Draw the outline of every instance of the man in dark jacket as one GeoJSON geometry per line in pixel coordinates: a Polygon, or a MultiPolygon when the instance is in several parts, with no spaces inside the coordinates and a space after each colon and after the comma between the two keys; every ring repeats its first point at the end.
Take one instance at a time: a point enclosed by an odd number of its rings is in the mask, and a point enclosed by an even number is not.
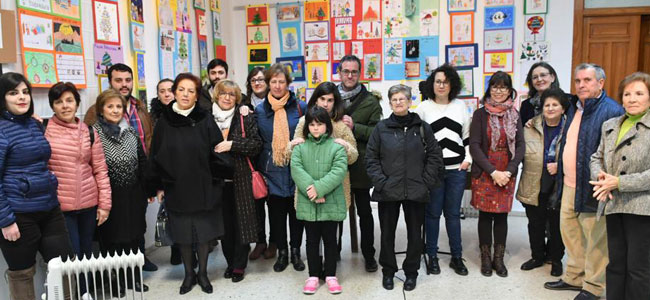
{"type": "Polygon", "coordinates": [[[545,288],[559,290],[576,290],[580,292],[575,299],[597,299],[604,295],[605,283],[605,272],[608,260],[605,218],[596,219],[597,201],[593,196],[593,186],[589,184],[590,176],[590,157],[597,149],[600,141],[602,124],[609,119],[623,114],[624,110],[616,101],[608,97],[603,88],[605,77],[604,69],[597,65],[584,62],[575,69],[575,89],[577,94],[567,112],[567,122],[562,137],[558,170],[558,197],[561,201],[560,219],[562,239],[565,245],[568,258],[566,272],[559,281],[545,283],[545,288]]]}
{"type": "MultiPolygon", "coordinates": [[[[367,90],[359,81],[361,73],[361,62],[355,55],[346,55],[341,59],[338,70],[341,77],[341,83],[338,88],[346,105],[343,121],[354,133],[360,158],[365,157],[366,145],[375,126],[382,117],[382,109],[380,105],[381,95],[367,90]]],[[[364,159],[359,159],[349,167],[351,186],[353,197],[359,218],[361,237],[361,248],[364,258],[366,271],[375,272],[378,268],[377,262],[374,257],[375,252],[374,243],[374,221],[370,204],[370,190],[372,184],[367,174],[364,159]]]]}
{"type": "Polygon", "coordinates": [[[210,112],[212,111],[212,98],[213,90],[216,85],[219,81],[228,78],[228,64],[224,60],[216,58],[210,61],[207,67],[207,71],[208,75],[209,83],[205,85],[201,88],[198,103],[201,108],[210,112]]]}

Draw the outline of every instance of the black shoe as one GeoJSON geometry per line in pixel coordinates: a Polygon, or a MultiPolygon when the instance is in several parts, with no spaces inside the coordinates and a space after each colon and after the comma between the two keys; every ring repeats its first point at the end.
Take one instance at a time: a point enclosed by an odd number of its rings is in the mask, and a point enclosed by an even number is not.
{"type": "Polygon", "coordinates": [[[583,289],[579,286],[574,286],[567,283],[560,279],[561,280],[551,282],[547,282],[543,285],[546,289],[555,290],[567,290],[580,291],[583,289]]]}
{"type": "Polygon", "coordinates": [[[179,248],[175,246],[171,246],[171,251],[170,264],[173,265],[178,265],[182,263],[182,260],[179,248]]]}
{"type": "Polygon", "coordinates": [[[432,274],[437,275],[441,273],[441,270],[439,265],[438,258],[433,256],[429,255],[429,261],[427,267],[427,274],[432,274]]]}
{"type": "Polygon", "coordinates": [[[416,288],[416,284],[417,278],[415,277],[407,277],[404,283],[403,287],[405,291],[411,291],[415,289],[416,288]]]}
{"type": "Polygon", "coordinates": [[[563,273],[563,266],[561,261],[557,262],[552,262],[551,265],[552,265],[550,274],[553,276],[557,277],[562,275],[563,273]]]}
{"type": "Polygon", "coordinates": [[[244,273],[239,273],[233,272],[231,281],[234,283],[236,283],[242,281],[244,278],[244,273]]]}
{"type": "Polygon", "coordinates": [[[186,276],[180,288],[179,294],[183,295],[191,291],[193,288],[197,283],[197,278],[196,274],[192,274],[190,277],[186,276]]]}
{"type": "Polygon", "coordinates": [[[384,275],[382,280],[382,284],[385,289],[387,290],[391,290],[395,287],[394,286],[393,276],[384,275]]]}
{"type": "Polygon", "coordinates": [[[301,259],[300,250],[299,248],[292,248],[291,251],[291,262],[293,266],[296,271],[304,271],[305,269],[305,265],[301,259]]]}
{"type": "Polygon", "coordinates": [[[227,268],[224,273],[224,275],[223,273],[224,278],[229,279],[233,277],[233,269],[227,268]]]}
{"type": "Polygon", "coordinates": [[[135,289],[133,289],[137,292],[148,292],[149,290],[148,286],[145,284],[141,284],[140,282],[136,282],[135,285],[135,289]]]}
{"type": "Polygon", "coordinates": [[[144,258],[145,262],[142,268],[143,271],[153,272],[158,270],[158,267],[153,263],[145,256],[144,258]]]}
{"type": "Polygon", "coordinates": [[[278,257],[273,267],[274,271],[277,272],[281,272],[285,270],[288,265],[288,253],[287,249],[283,249],[278,251],[278,257]]]}
{"type": "Polygon", "coordinates": [[[375,272],[378,270],[378,266],[377,262],[374,257],[369,257],[371,258],[365,259],[365,270],[368,272],[375,272]]]}
{"type": "Polygon", "coordinates": [[[449,266],[451,268],[455,271],[456,274],[464,276],[468,275],[468,270],[464,264],[463,259],[462,257],[452,257],[449,266]]]}
{"type": "Polygon", "coordinates": [[[585,290],[581,290],[579,294],[573,299],[576,300],[596,300],[600,298],[593,294],[585,290]]]}
{"type": "Polygon", "coordinates": [[[530,270],[540,267],[544,265],[544,261],[542,260],[537,260],[533,258],[525,262],[521,265],[521,270],[527,271],[530,270]]]}
{"type": "Polygon", "coordinates": [[[197,281],[199,286],[200,286],[202,291],[205,293],[210,294],[213,292],[213,288],[207,276],[207,274],[203,273],[199,273],[197,277],[197,281]]]}

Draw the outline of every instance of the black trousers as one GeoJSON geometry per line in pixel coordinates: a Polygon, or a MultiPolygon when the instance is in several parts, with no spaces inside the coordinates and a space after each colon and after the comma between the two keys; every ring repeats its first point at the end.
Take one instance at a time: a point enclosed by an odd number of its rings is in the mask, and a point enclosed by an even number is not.
{"type": "Polygon", "coordinates": [[[357,215],[359,216],[360,236],[361,241],[360,245],[363,256],[367,259],[374,257],[376,251],[374,247],[374,221],[372,213],[372,209],[370,203],[371,199],[369,189],[352,189],[353,198],[355,203],[357,215]]]}
{"type": "MultiPolygon", "coordinates": [[[[105,241],[100,244],[101,251],[103,256],[112,255],[121,255],[127,253],[134,253],[138,251],[141,240],[132,240],[134,241],[126,242],[114,243],[105,241]]],[[[120,281],[120,287],[124,289],[125,278],[124,274],[126,274],[126,283],[129,288],[132,288],[133,282],[134,281],[137,283],[142,281],[141,280],[140,268],[135,268],[132,275],[131,268],[127,268],[125,269],[119,269],[118,277],[120,281]],[[135,274],[135,280],[132,279],[135,274]]]]}
{"type": "Polygon", "coordinates": [[[228,268],[233,270],[235,269],[243,271],[247,266],[248,258],[248,254],[250,250],[250,245],[241,243],[240,233],[240,229],[238,225],[237,213],[235,204],[234,185],[231,181],[224,184],[222,196],[224,228],[225,232],[222,241],[222,248],[224,256],[227,262],[228,268]]]}
{"type": "MultiPolygon", "coordinates": [[[[268,198],[261,199],[255,199],[256,210],[256,214],[258,226],[257,239],[257,243],[267,243],[266,234],[266,211],[265,204],[268,198]]],[[[270,234],[268,243],[274,243],[270,234]]]]}
{"type": "Polygon", "coordinates": [[[43,258],[46,262],[55,257],[64,256],[64,259],[75,255],[72,246],[66,226],[64,216],[58,206],[49,211],[26,213],[14,213],[20,234],[20,238],[15,241],[9,241],[5,239],[3,235],[0,235],[0,248],[9,270],[14,271],[24,270],[29,268],[35,264],[36,253],[40,252],[43,258]]]}
{"type": "Polygon", "coordinates": [[[543,261],[547,258],[555,262],[560,262],[564,254],[564,245],[562,241],[560,230],[560,214],[559,210],[553,210],[548,208],[548,202],[549,194],[544,193],[540,193],[539,198],[538,206],[523,204],[528,220],[528,232],[532,258],[539,261],[543,261]],[[546,240],[546,227],[547,221],[549,225],[548,240],[546,240]]]}
{"type": "Polygon", "coordinates": [[[274,195],[270,195],[268,199],[269,215],[270,233],[279,250],[288,249],[287,238],[287,215],[289,219],[290,243],[291,248],[301,248],[304,226],[303,221],[297,220],[293,197],[281,197],[274,195]]]}
{"type": "Polygon", "coordinates": [[[381,231],[381,245],[379,258],[379,262],[382,267],[382,271],[385,276],[392,276],[398,269],[395,254],[395,233],[400,213],[400,206],[402,206],[404,211],[407,230],[407,244],[406,257],[402,265],[406,277],[417,277],[420,264],[420,256],[423,252],[422,228],[424,223],[425,211],[426,203],[422,203],[406,200],[407,201],[385,202],[379,202],[378,205],[379,218],[381,231]]]}
{"type": "Polygon", "coordinates": [[[650,216],[646,216],[627,214],[611,214],[606,216],[609,262],[606,269],[606,293],[607,299],[650,299],[650,216]]]}
{"type": "Polygon", "coordinates": [[[505,246],[506,242],[507,234],[507,221],[508,213],[494,213],[479,211],[478,224],[479,245],[492,245],[492,236],[494,233],[494,244],[499,244],[505,246]]]}
{"type": "Polygon", "coordinates": [[[318,277],[323,269],[325,276],[336,276],[337,252],[337,229],[340,222],[332,221],[324,221],[312,222],[304,221],[306,236],[306,251],[310,277],[318,277]],[[319,253],[319,245],[322,238],[324,246],[324,269],[319,253]]]}

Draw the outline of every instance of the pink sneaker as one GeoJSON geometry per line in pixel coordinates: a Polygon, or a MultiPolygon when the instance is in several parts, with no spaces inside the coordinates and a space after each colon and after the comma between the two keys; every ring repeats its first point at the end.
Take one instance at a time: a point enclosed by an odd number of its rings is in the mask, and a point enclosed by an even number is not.
{"type": "Polygon", "coordinates": [[[319,286],[319,278],[317,277],[309,277],[306,281],[303,289],[303,293],[306,294],[314,294],[318,288],[319,286]]]}
{"type": "Polygon", "coordinates": [[[333,277],[326,277],[326,279],[325,280],[328,286],[328,289],[331,294],[338,294],[342,292],[342,287],[340,286],[336,277],[332,276],[333,277]]]}

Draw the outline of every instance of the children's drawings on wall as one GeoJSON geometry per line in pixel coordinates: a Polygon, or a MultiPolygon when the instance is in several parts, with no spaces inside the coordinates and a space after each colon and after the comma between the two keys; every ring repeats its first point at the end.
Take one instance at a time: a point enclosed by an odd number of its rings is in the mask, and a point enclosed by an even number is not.
{"type": "Polygon", "coordinates": [[[296,3],[291,4],[278,4],[276,8],[276,16],[278,22],[289,22],[300,21],[300,5],[296,3]]]}
{"type": "Polygon", "coordinates": [[[276,58],[276,63],[280,63],[286,67],[290,74],[294,82],[297,81],[305,81],[305,66],[304,57],[300,56],[295,57],[280,57],[276,58]]]}
{"type": "Polygon", "coordinates": [[[550,41],[538,41],[536,42],[522,42],[520,49],[521,53],[519,57],[520,61],[546,61],[550,60],[550,41]]]}
{"type": "Polygon", "coordinates": [[[545,40],[546,25],[545,22],[545,15],[531,15],[529,16],[525,16],[526,24],[525,22],[524,37],[524,41],[541,41],[545,40]]]}
{"type": "Polygon", "coordinates": [[[331,17],[353,17],[355,13],[355,0],[331,0],[331,17]]]}
{"type": "Polygon", "coordinates": [[[491,52],[489,53],[484,53],[484,73],[494,73],[498,71],[502,71],[508,73],[513,72],[513,52],[491,52]]]}
{"type": "Polygon", "coordinates": [[[478,44],[470,44],[468,45],[449,45],[445,46],[446,54],[446,62],[453,66],[458,68],[465,67],[478,67],[478,59],[477,55],[478,49],[478,44]]]}
{"type": "Polygon", "coordinates": [[[474,42],[474,12],[464,12],[462,13],[454,13],[450,14],[450,18],[451,44],[465,44],[474,42]]]}
{"type": "Polygon", "coordinates": [[[489,51],[512,50],[513,46],[514,33],[513,29],[498,29],[496,30],[488,30],[484,31],[484,50],[489,51]]]}
{"type": "Polygon", "coordinates": [[[268,6],[264,5],[258,6],[246,6],[247,25],[257,25],[268,24],[269,20],[268,19],[268,6]]]}
{"type": "Polygon", "coordinates": [[[351,40],[353,35],[352,34],[352,27],[351,18],[338,18],[334,19],[335,24],[334,31],[335,39],[333,40],[340,41],[351,40]]]}
{"type": "Polygon", "coordinates": [[[381,18],[381,6],[379,0],[366,0],[362,2],[363,11],[362,9],[362,17],[361,22],[357,23],[356,38],[359,39],[377,39],[382,38],[381,31],[382,33],[381,18]]]}
{"type": "Polygon", "coordinates": [[[85,85],[85,67],[82,55],[76,55],[64,54],[56,53],[56,68],[58,79],[58,81],[71,82],[76,85],[85,85]]]}
{"type": "Polygon", "coordinates": [[[190,21],[189,12],[189,0],[177,0],[176,17],[176,23],[175,21],[177,31],[181,31],[187,33],[191,33],[190,21]]]}
{"type": "Polygon", "coordinates": [[[19,10],[20,27],[20,31],[23,47],[28,48],[44,50],[53,50],[53,23],[51,19],[38,16],[23,10],[19,10]]]}
{"type": "Polygon", "coordinates": [[[476,9],[476,0],[448,0],[448,11],[449,13],[456,12],[462,12],[475,11],[476,9]]]}
{"type": "Polygon", "coordinates": [[[53,24],[54,26],[54,30],[53,34],[54,40],[54,50],[58,52],[73,53],[81,54],[83,49],[82,48],[82,42],[80,24],[78,23],[70,23],[68,19],[56,19],[53,24]]]}
{"type": "Polygon", "coordinates": [[[304,22],[305,34],[305,42],[324,41],[329,41],[329,22],[325,21],[321,21],[317,22],[304,22]]]}
{"type": "Polygon", "coordinates": [[[271,64],[270,45],[266,44],[264,45],[249,45],[247,49],[248,49],[249,64],[271,64]]]}
{"type": "Polygon", "coordinates": [[[305,52],[304,57],[305,55],[305,61],[329,61],[329,46],[327,42],[321,42],[319,43],[306,43],[304,47],[305,52]]]}
{"type": "Polygon", "coordinates": [[[438,10],[434,9],[425,9],[420,12],[420,35],[425,36],[431,36],[438,35],[439,30],[438,19],[438,10]]]}
{"type": "Polygon", "coordinates": [[[144,32],[144,25],[142,24],[137,23],[133,22],[132,24],[131,22],[131,46],[134,52],[135,51],[144,52],[145,47],[144,32]]]}
{"type": "Polygon", "coordinates": [[[94,19],[95,41],[112,44],[119,45],[121,41],[120,36],[118,6],[117,2],[112,2],[105,0],[93,0],[94,6],[93,5],[94,19]]]}
{"type": "Polygon", "coordinates": [[[266,44],[270,43],[269,30],[269,25],[261,25],[257,26],[247,26],[247,44],[266,44]]]}
{"type": "Polygon", "coordinates": [[[546,14],[548,10],[548,0],[524,0],[524,14],[528,15],[531,14],[546,14]]]}
{"type": "Polygon", "coordinates": [[[175,16],[170,2],[171,0],[158,0],[158,20],[159,26],[163,26],[174,27],[175,16]]]}
{"type": "Polygon", "coordinates": [[[319,84],[323,82],[328,81],[327,74],[327,68],[328,62],[307,62],[307,88],[316,88],[319,84]]]}
{"type": "Polygon", "coordinates": [[[50,53],[31,51],[24,51],[24,57],[25,75],[30,82],[35,87],[47,87],[57,82],[57,77],[54,60],[54,55],[50,53]]]}
{"type": "Polygon", "coordinates": [[[474,92],[473,79],[473,69],[469,68],[470,69],[458,69],[457,71],[460,78],[462,87],[460,92],[458,97],[473,96],[474,92]]]}
{"type": "Polygon", "coordinates": [[[137,88],[140,89],[146,89],[145,67],[144,60],[144,52],[135,52],[135,60],[136,78],[137,88]]]}
{"type": "Polygon", "coordinates": [[[159,70],[160,78],[174,78],[174,71],[173,67],[174,61],[175,41],[175,31],[173,27],[161,27],[159,30],[159,70]]]}
{"type": "Polygon", "coordinates": [[[79,0],[51,0],[52,10],[52,14],[56,15],[77,20],[80,20],[80,11],[79,0]]]}
{"type": "Polygon", "coordinates": [[[385,60],[385,64],[403,64],[403,51],[404,47],[402,38],[396,39],[386,39],[384,46],[385,50],[384,54],[385,60]]]}
{"type": "Polygon", "coordinates": [[[121,46],[114,45],[110,45],[99,43],[94,43],[94,60],[93,67],[94,65],[95,74],[107,74],[107,69],[113,65],[119,63],[124,63],[123,50],[121,46]]]}
{"type": "Polygon", "coordinates": [[[142,23],[144,22],[143,13],[143,5],[142,0],[129,0],[129,5],[130,3],[128,10],[131,22],[135,22],[142,23]]]}
{"type": "Polygon", "coordinates": [[[190,72],[192,71],[191,66],[191,34],[186,32],[176,31],[176,50],[174,54],[174,58],[175,76],[181,73],[190,72]]]}
{"type": "Polygon", "coordinates": [[[499,6],[514,5],[514,1],[516,0],[485,0],[485,5],[486,7],[495,6],[499,6]]]}
{"type": "Polygon", "coordinates": [[[514,6],[502,6],[498,7],[485,7],[485,20],[484,29],[494,29],[509,28],[513,28],[514,24],[514,17],[515,15],[514,6]]]}
{"type": "Polygon", "coordinates": [[[204,11],[200,10],[195,10],[195,13],[197,22],[197,26],[198,36],[203,38],[207,37],[208,31],[206,16],[204,11]]]}
{"type": "Polygon", "coordinates": [[[18,7],[32,10],[44,12],[49,13],[52,11],[51,3],[50,0],[18,0],[17,5],[18,7]]]}
{"type": "Polygon", "coordinates": [[[315,0],[317,1],[310,1],[304,2],[304,15],[305,13],[304,20],[306,22],[317,21],[321,21],[329,19],[329,13],[330,9],[329,5],[329,1],[315,0]]]}
{"type": "Polygon", "coordinates": [[[343,58],[343,56],[347,53],[346,48],[346,44],[342,42],[335,42],[333,43],[332,44],[332,60],[334,61],[338,61],[343,58]]]}
{"type": "Polygon", "coordinates": [[[381,54],[376,54],[365,54],[363,57],[363,78],[366,79],[371,80],[380,78],[382,73],[381,72],[382,63],[381,58],[381,54]]]}
{"type": "MultiPolygon", "coordinates": [[[[216,12],[215,12],[211,15],[213,15],[212,20],[213,34],[213,38],[216,40],[221,40],[222,34],[222,29],[221,18],[220,13],[216,12]]],[[[218,45],[221,43],[219,42],[220,43],[216,45],[218,45]]]]}
{"type": "Polygon", "coordinates": [[[300,5],[296,3],[291,4],[280,4],[276,7],[278,26],[278,32],[280,40],[280,57],[294,57],[303,55],[302,51],[302,42],[300,5]]]}

